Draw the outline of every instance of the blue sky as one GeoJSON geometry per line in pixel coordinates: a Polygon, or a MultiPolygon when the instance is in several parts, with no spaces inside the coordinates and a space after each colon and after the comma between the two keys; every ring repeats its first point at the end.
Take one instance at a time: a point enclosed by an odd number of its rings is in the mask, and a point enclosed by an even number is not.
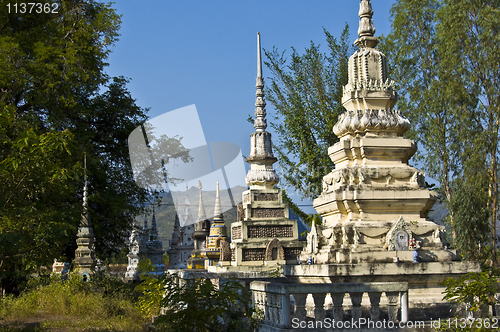
{"type": "MultiPolygon", "coordinates": [[[[274,46],[290,55],[292,46],[300,52],[310,45],[311,41],[317,44],[326,45],[323,27],[335,36],[339,36],[346,22],[350,27],[352,43],[357,37],[359,0],[328,0],[300,1],[295,0],[249,1],[151,1],[119,0],[112,6],[122,15],[121,36],[108,60],[110,65],[106,71],[113,76],[123,76],[131,80],[128,87],[139,106],[152,109],[147,115],[151,118],[195,103],[207,142],[231,142],[240,145],[243,156],[249,153],[249,136],[255,129],[246,120],[247,116],[254,113],[256,65],[256,35],[260,30],[263,49],[270,49],[274,46]]],[[[373,18],[377,36],[390,33],[389,9],[395,0],[375,0],[371,2],[375,14],[373,18]]],[[[275,112],[269,102],[266,108],[269,115],[275,112]]],[[[264,66],[264,78],[270,77],[270,71],[264,66]]]]}

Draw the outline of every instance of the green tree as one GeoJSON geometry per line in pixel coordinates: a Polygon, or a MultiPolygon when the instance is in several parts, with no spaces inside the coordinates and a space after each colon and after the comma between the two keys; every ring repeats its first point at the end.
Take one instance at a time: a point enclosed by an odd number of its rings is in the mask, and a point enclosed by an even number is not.
{"type": "MultiPolygon", "coordinates": [[[[82,211],[83,173],[82,162],[86,154],[89,183],[89,210],[95,233],[97,255],[104,258],[121,249],[134,221],[149,193],[134,183],[128,154],[127,139],[131,131],[146,120],[146,110],[138,107],[126,88],[127,81],[121,77],[109,77],[105,71],[107,57],[118,36],[120,17],[109,5],[93,0],[63,0],[49,2],[58,5],[58,13],[18,13],[0,10],[0,185],[0,278],[7,289],[11,288],[17,276],[36,271],[40,265],[50,266],[53,259],[63,256],[71,260],[74,256],[76,233],[82,211]]],[[[180,146],[182,153],[188,152],[180,146]]],[[[19,4],[23,1],[10,1],[19,4]]]]}
{"type": "MultiPolygon", "coordinates": [[[[481,196],[489,211],[491,230],[489,240],[495,249],[497,209],[498,204],[497,167],[499,112],[498,84],[500,77],[498,44],[499,40],[497,23],[500,17],[500,3],[496,1],[400,0],[390,9],[393,20],[391,32],[384,41],[384,49],[391,61],[392,75],[398,85],[400,96],[398,107],[411,119],[413,129],[409,134],[423,146],[419,155],[428,174],[440,182],[440,191],[449,208],[451,225],[455,233],[463,227],[455,225],[455,214],[460,213],[462,220],[464,215],[457,204],[463,197],[453,198],[454,187],[470,186],[477,173],[488,176],[488,197],[481,196]]],[[[491,250],[492,262],[496,261],[495,250],[491,250]]],[[[480,222],[480,218],[473,218],[469,222],[480,222]]]]}
{"type": "Polygon", "coordinates": [[[453,194],[449,205],[454,213],[455,222],[454,223],[456,234],[454,241],[456,247],[460,249],[460,253],[465,259],[472,260],[484,260],[485,254],[485,249],[487,249],[490,238],[489,233],[489,210],[484,202],[488,201],[487,177],[483,176],[477,176],[471,179],[465,180],[461,178],[455,180],[453,184],[453,194]]]}
{"type": "Polygon", "coordinates": [[[441,21],[438,33],[443,49],[443,66],[450,69],[448,79],[453,84],[464,88],[468,97],[476,102],[474,109],[468,109],[472,126],[477,126],[481,130],[477,135],[464,137],[466,141],[465,145],[471,148],[465,150],[465,154],[474,164],[478,153],[482,153],[484,157],[484,170],[488,178],[488,199],[485,203],[490,211],[491,243],[491,273],[496,261],[496,223],[498,216],[498,161],[500,118],[500,50],[498,46],[500,42],[500,1],[496,0],[484,1],[475,0],[469,1],[462,0],[458,1],[447,0],[439,17],[441,21]]]}
{"type": "Polygon", "coordinates": [[[348,43],[349,29],[347,23],[339,40],[325,30],[326,38],[329,52],[325,53],[320,50],[320,46],[313,43],[301,54],[293,47],[289,64],[284,52],[280,52],[275,48],[271,51],[265,51],[268,60],[266,64],[273,75],[267,89],[267,98],[272,104],[276,110],[276,115],[271,124],[278,136],[278,141],[274,140],[274,149],[277,155],[282,171],[280,175],[282,183],[286,186],[294,189],[304,198],[315,197],[322,192],[322,177],[333,168],[333,164],[328,155],[328,147],[339,141],[332,130],[333,126],[336,122],[339,114],[343,112],[343,107],[341,101],[344,85],[348,82],[347,63],[352,50],[348,43]]]}

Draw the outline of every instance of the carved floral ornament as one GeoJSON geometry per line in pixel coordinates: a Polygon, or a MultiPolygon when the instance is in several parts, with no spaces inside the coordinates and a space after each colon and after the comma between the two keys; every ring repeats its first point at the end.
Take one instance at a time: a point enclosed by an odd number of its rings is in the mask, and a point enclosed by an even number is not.
{"type": "Polygon", "coordinates": [[[280,242],[277,238],[275,238],[269,242],[266,249],[265,254],[265,259],[266,261],[279,260],[283,260],[285,259],[284,250],[280,242]],[[276,249],[276,258],[273,259],[273,249],[276,249]]]}
{"type": "Polygon", "coordinates": [[[260,170],[256,169],[253,169],[249,170],[245,179],[247,185],[254,185],[277,184],[279,181],[279,177],[274,169],[266,169],[260,170]]]}
{"type": "Polygon", "coordinates": [[[425,187],[425,175],[422,171],[412,168],[376,167],[355,166],[347,168],[337,169],[324,176],[322,181],[323,187],[323,193],[348,185],[355,185],[368,184],[373,180],[385,178],[386,184],[390,184],[392,179],[408,179],[410,186],[425,187]]]}
{"type": "Polygon", "coordinates": [[[393,131],[400,135],[404,134],[410,127],[410,121],[402,115],[399,110],[389,109],[390,110],[381,109],[379,110],[369,109],[363,110],[350,110],[341,114],[337,123],[333,126],[333,131],[338,137],[342,137],[348,134],[354,135],[357,134],[364,134],[368,131],[393,131]]]}
{"type": "Polygon", "coordinates": [[[402,250],[411,250],[416,249],[420,241],[416,241],[413,237],[413,233],[409,228],[407,224],[401,216],[396,223],[389,231],[386,236],[386,246],[389,251],[402,250]],[[413,243],[413,249],[409,245],[413,243]]]}

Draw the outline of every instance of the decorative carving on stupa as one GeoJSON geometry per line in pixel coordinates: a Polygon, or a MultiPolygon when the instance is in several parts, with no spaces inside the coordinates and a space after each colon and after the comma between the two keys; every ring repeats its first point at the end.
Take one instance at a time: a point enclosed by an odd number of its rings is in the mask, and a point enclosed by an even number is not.
{"type": "Polygon", "coordinates": [[[95,271],[96,263],[94,244],[94,234],[88,210],[88,186],[86,172],[86,160],[85,158],[84,167],[84,181],[83,204],[83,211],[80,224],[78,228],[77,237],[77,249],[75,250],[74,271],[82,277],[86,282],[95,271]]]}
{"type": "Polygon", "coordinates": [[[200,180],[197,187],[199,190],[199,199],[198,218],[194,226],[194,231],[193,235],[194,241],[194,249],[191,253],[191,256],[188,261],[188,269],[205,269],[205,259],[202,254],[205,247],[206,240],[210,230],[210,222],[207,218],[205,212],[202,196],[202,184],[200,180]]]}
{"type": "MultiPolygon", "coordinates": [[[[404,241],[419,241],[423,244],[421,250],[429,250],[430,254],[426,256],[436,260],[455,260],[453,253],[443,251],[443,241],[436,241],[436,232],[442,232],[444,228],[425,218],[438,197],[436,193],[425,188],[425,176],[423,172],[407,164],[417,149],[416,144],[402,135],[410,128],[410,122],[402,113],[394,108],[397,98],[394,83],[388,76],[386,56],[375,48],[379,40],[374,36],[373,11],[369,0],[361,0],[359,14],[360,19],[358,34],[355,44],[358,48],[350,58],[348,64],[348,82],[344,88],[342,102],[346,110],[339,118],[333,129],[340,141],[328,149],[329,156],[335,165],[335,169],[323,177],[323,190],[320,196],[313,201],[313,205],[322,217],[322,225],[316,225],[308,238],[307,249],[300,255],[303,260],[312,255],[316,263],[392,262],[393,253],[388,250],[394,248],[391,230],[398,221],[400,225],[405,225],[404,241]]],[[[409,253],[405,259],[412,261],[409,253]]]]}

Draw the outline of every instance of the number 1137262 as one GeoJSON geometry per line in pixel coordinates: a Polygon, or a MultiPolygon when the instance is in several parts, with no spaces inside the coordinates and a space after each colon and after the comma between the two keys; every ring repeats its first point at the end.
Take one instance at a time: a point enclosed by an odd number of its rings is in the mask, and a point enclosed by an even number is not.
{"type": "Polygon", "coordinates": [[[498,318],[472,318],[467,319],[462,317],[461,319],[457,318],[451,319],[449,317],[447,321],[450,328],[454,326],[457,328],[466,329],[464,328],[491,329],[495,329],[495,330],[499,328],[499,322],[498,318]]]}
{"type": "Polygon", "coordinates": [[[6,6],[8,10],[8,13],[20,14],[31,13],[40,13],[38,14],[44,13],[48,14],[49,13],[59,13],[59,3],[53,3],[31,2],[27,3],[12,3],[14,4],[8,3],[6,6]]]}

